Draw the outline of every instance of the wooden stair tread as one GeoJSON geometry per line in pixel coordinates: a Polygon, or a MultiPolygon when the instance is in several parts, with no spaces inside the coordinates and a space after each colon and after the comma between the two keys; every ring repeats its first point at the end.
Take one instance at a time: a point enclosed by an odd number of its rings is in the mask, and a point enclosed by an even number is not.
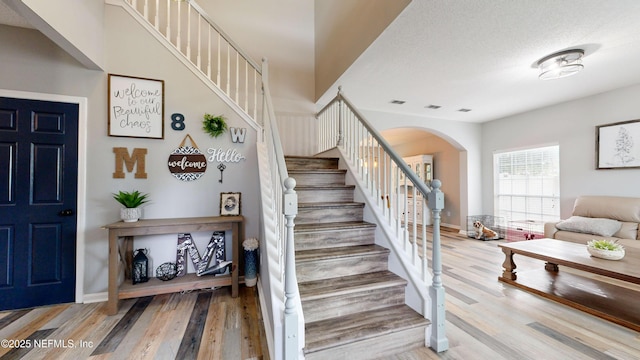
{"type": "Polygon", "coordinates": [[[314,156],[294,155],[285,155],[284,158],[287,159],[306,159],[313,160],[324,159],[335,160],[339,160],[339,158],[335,157],[324,157],[314,156]]]}
{"type": "Polygon", "coordinates": [[[371,245],[363,245],[328,248],[296,251],[295,255],[296,259],[296,262],[301,263],[308,261],[316,261],[320,259],[324,260],[366,255],[389,254],[390,250],[378,245],[373,244],[371,245]]]}
{"type": "Polygon", "coordinates": [[[333,190],[338,189],[342,190],[343,189],[353,190],[355,189],[355,185],[333,184],[324,184],[322,185],[305,185],[297,186],[296,185],[295,190],[333,190]]]}
{"type": "Polygon", "coordinates": [[[397,275],[389,271],[374,272],[336,278],[319,280],[304,282],[299,284],[299,289],[301,301],[313,300],[346,294],[361,291],[372,290],[394,286],[406,286],[407,282],[397,275]]]}
{"type": "Polygon", "coordinates": [[[345,169],[326,169],[322,168],[324,169],[292,169],[287,171],[290,176],[294,174],[303,174],[312,173],[316,174],[321,173],[329,173],[333,174],[336,173],[340,174],[341,173],[345,173],[346,175],[347,170],[345,169]]]}
{"type": "Polygon", "coordinates": [[[365,203],[355,202],[311,202],[309,203],[299,203],[298,206],[299,209],[304,209],[309,208],[307,209],[318,208],[334,208],[357,207],[364,207],[365,203]]]}
{"type": "Polygon", "coordinates": [[[296,225],[294,229],[295,233],[311,232],[315,233],[316,232],[326,231],[341,230],[374,228],[378,225],[372,223],[361,221],[356,221],[352,222],[341,222],[327,223],[305,224],[296,225]]]}
{"type": "Polygon", "coordinates": [[[406,305],[397,305],[389,307],[362,312],[344,316],[334,319],[323,320],[306,324],[306,343],[305,352],[312,352],[350,343],[357,341],[361,341],[407,329],[430,325],[430,321],[426,319],[406,305]]]}

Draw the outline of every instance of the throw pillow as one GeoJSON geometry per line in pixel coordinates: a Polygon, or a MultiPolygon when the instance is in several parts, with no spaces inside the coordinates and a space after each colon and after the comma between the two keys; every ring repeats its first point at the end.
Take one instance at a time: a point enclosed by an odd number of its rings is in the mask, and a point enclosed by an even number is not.
{"type": "Polygon", "coordinates": [[[573,216],[568,219],[562,221],[557,224],[556,227],[561,230],[577,232],[610,237],[621,229],[621,223],[617,220],[602,218],[592,218],[577,216],[573,216]]]}

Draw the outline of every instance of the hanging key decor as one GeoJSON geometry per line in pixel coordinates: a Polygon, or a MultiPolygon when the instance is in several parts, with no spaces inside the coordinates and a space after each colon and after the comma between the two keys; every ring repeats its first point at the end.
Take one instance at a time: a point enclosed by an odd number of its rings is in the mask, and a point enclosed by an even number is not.
{"type": "Polygon", "coordinates": [[[199,149],[197,145],[188,133],[177,148],[171,153],[168,160],[168,167],[173,176],[182,181],[193,181],[198,179],[205,173],[207,165],[207,161],[206,157],[199,149]],[[187,138],[190,142],[191,146],[186,145],[187,138]]]}
{"type": "Polygon", "coordinates": [[[226,168],[226,166],[222,163],[217,166],[218,170],[220,170],[220,176],[219,183],[223,183],[223,172],[226,168]]]}

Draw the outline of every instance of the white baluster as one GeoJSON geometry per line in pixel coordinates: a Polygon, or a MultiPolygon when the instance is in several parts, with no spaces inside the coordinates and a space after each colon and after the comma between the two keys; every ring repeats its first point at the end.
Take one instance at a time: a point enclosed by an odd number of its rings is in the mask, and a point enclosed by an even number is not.
{"type": "Polygon", "coordinates": [[[171,5],[171,0],[167,0],[167,12],[166,37],[171,43],[171,33],[170,22],[171,17],[170,13],[171,5]]]}
{"type": "Polygon", "coordinates": [[[236,51],[236,56],[235,73],[235,103],[239,105],[239,52],[236,51]]]}
{"type": "Polygon", "coordinates": [[[221,36],[218,32],[217,41],[217,76],[216,85],[220,88],[222,88],[221,85],[221,36]]]}
{"type": "Polygon", "coordinates": [[[427,198],[423,197],[422,206],[422,280],[427,282],[428,270],[427,245],[426,221],[429,210],[427,206],[427,198]]]}
{"type": "Polygon", "coordinates": [[[244,63],[245,65],[245,75],[244,73],[245,81],[245,92],[244,97],[245,101],[244,106],[244,110],[249,113],[248,104],[249,89],[248,72],[249,63],[245,61],[244,63]]]}
{"type": "MultiPolygon", "coordinates": [[[[143,15],[145,19],[145,20],[149,19],[148,6],[148,0],[145,0],[143,6],[143,15]]],[[[137,11],[137,6],[134,6],[136,9],[137,11]]]]}
{"type": "Polygon", "coordinates": [[[197,52],[197,65],[198,69],[202,71],[201,64],[201,47],[202,42],[201,37],[201,16],[198,15],[197,18],[198,35],[197,38],[198,47],[197,52]]]}
{"type": "Polygon", "coordinates": [[[258,88],[258,74],[256,70],[253,71],[254,77],[254,99],[253,114],[253,118],[256,119],[257,117],[257,108],[258,88]]]}
{"type": "Polygon", "coordinates": [[[191,35],[191,28],[192,26],[191,21],[192,23],[191,8],[192,8],[190,3],[187,3],[188,10],[187,17],[187,40],[186,38],[187,45],[186,49],[187,53],[187,56],[190,62],[191,62],[192,53],[191,48],[191,42],[192,44],[191,35]]]}
{"type": "Polygon", "coordinates": [[[177,21],[177,38],[176,45],[179,51],[182,53],[181,44],[181,3],[183,2],[177,2],[178,11],[177,12],[178,16],[177,21]]]}
{"type": "Polygon", "coordinates": [[[159,1],[161,0],[156,0],[155,5],[155,15],[154,26],[156,30],[159,30],[159,1]]]}
{"type": "Polygon", "coordinates": [[[417,193],[415,184],[411,183],[413,184],[412,191],[412,197],[413,201],[412,204],[412,231],[413,251],[412,262],[414,266],[417,262],[418,258],[418,254],[417,227],[417,193]]]}
{"type": "Polygon", "coordinates": [[[212,63],[211,54],[211,45],[212,47],[211,38],[211,25],[207,26],[207,78],[211,79],[211,67],[212,63]]]}

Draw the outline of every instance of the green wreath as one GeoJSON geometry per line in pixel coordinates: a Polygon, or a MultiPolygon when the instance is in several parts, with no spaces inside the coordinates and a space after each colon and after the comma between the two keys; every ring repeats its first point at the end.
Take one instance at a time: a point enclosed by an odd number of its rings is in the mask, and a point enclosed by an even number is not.
{"type": "Polygon", "coordinates": [[[214,116],[209,114],[205,114],[203,122],[203,130],[213,137],[217,137],[224,133],[227,129],[227,125],[225,119],[223,115],[214,116]]]}

